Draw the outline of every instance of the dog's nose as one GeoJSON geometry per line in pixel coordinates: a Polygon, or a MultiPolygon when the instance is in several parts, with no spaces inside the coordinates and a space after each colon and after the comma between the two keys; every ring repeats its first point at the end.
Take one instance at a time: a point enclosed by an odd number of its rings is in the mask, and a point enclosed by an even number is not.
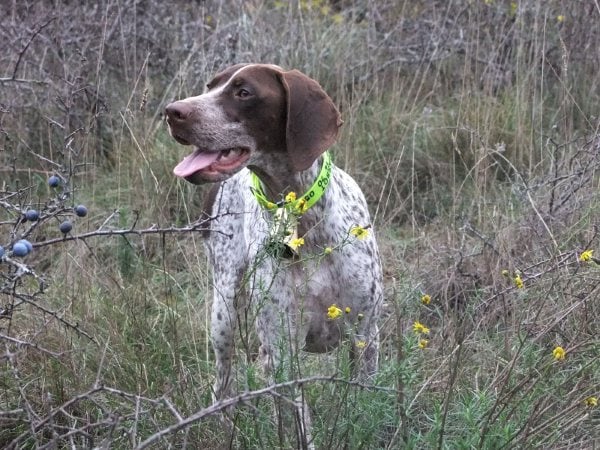
{"type": "Polygon", "coordinates": [[[166,114],[169,119],[182,122],[182,121],[186,121],[192,112],[192,108],[190,104],[186,102],[180,101],[176,101],[166,106],[165,110],[166,114]]]}

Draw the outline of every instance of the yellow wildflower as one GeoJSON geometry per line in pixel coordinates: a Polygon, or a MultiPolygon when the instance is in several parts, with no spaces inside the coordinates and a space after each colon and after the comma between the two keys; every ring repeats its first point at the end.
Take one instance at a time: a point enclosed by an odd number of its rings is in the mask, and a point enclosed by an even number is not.
{"type": "Polygon", "coordinates": [[[510,273],[507,269],[503,269],[501,272],[501,273],[504,277],[508,277],[510,274],[510,273]]]}
{"type": "Polygon", "coordinates": [[[286,203],[292,203],[296,201],[296,193],[292,191],[293,192],[290,192],[286,195],[285,200],[286,203]]]}
{"type": "Polygon", "coordinates": [[[327,255],[331,254],[333,250],[331,247],[325,247],[324,250],[324,254],[327,255]]]}
{"type": "Polygon", "coordinates": [[[357,348],[362,349],[366,347],[367,345],[366,341],[357,341],[355,344],[357,348]]]}
{"type": "Polygon", "coordinates": [[[523,281],[520,276],[521,275],[516,275],[514,278],[514,282],[517,289],[522,289],[524,285],[523,281]]]}
{"type": "Polygon", "coordinates": [[[566,352],[565,351],[561,346],[558,346],[554,348],[553,352],[552,352],[555,359],[555,360],[560,361],[564,360],[566,356],[566,352]]]}
{"type": "Polygon", "coordinates": [[[305,213],[308,208],[308,204],[306,200],[303,198],[301,198],[297,203],[295,206],[296,211],[301,214],[305,213]]]}
{"type": "Polygon", "coordinates": [[[585,399],[584,402],[586,406],[591,408],[593,407],[597,407],[598,405],[598,398],[594,396],[590,396],[585,399]]]}
{"type": "Polygon", "coordinates": [[[328,318],[332,319],[336,319],[342,315],[342,311],[335,303],[328,308],[327,314],[328,318]]]}
{"type": "Polygon", "coordinates": [[[588,249],[588,250],[583,251],[579,256],[579,260],[583,262],[587,262],[591,261],[593,254],[593,250],[588,249]]]}
{"type": "Polygon", "coordinates": [[[565,20],[565,16],[563,15],[558,15],[557,17],[557,21],[559,22],[563,22],[565,20]]]}
{"type": "Polygon", "coordinates": [[[346,307],[345,309],[345,313],[348,314],[351,312],[351,308],[350,307],[346,307]]]}
{"type": "Polygon", "coordinates": [[[288,245],[291,249],[296,250],[300,247],[305,244],[304,238],[300,237],[301,238],[296,238],[291,240],[288,245]]]}
{"type": "Polygon", "coordinates": [[[413,325],[413,331],[418,334],[428,334],[430,333],[430,329],[424,325],[417,321],[415,321],[413,325]]]}
{"type": "Polygon", "coordinates": [[[350,229],[350,233],[360,240],[363,240],[368,236],[369,230],[359,225],[356,225],[350,229]]]}
{"type": "Polygon", "coordinates": [[[344,19],[343,15],[341,14],[335,14],[331,16],[332,20],[335,24],[339,24],[343,23],[344,19]]]}
{"type": "Polygon", "coordinates": [[[418,347],[421,349],[425,349],[427,346],[429,341],[426,339],[420,339],[418,343],[418,347]]]}
{"type": "Polygon", "coordinates": [[[270,209],[274,209],[278,206],[274,203],[269,201],[269,202],[266,203],[266,208],[270,210],[270,209]]]}
{"type": "Polygon", "coordinates": [[[423,294],[421,297],[421,303],[425,305],[429,305],[431,301],[431,296],[427,294],[423,294]]]}

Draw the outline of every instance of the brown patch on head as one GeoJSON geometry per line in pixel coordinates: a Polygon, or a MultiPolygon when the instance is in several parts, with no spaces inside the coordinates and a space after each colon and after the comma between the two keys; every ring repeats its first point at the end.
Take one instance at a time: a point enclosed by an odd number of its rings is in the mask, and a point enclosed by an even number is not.
{"type": "MultiPolygon", "coordinates": [[[[285,149],[285,127],[286,113],[285,91],[278,77],[281,71],[277,66],[258,64],[245,65],[244,70],[239,70],[244,65],[239,66],[231,75],[220,97],[220,102],[229,120],[241,122],[249,133],[256,141],[258,150],[269,152],[276,152],[285,149]]],[[[231,68],[227,69],[226,73],[232,72],[231,68]]]]}
{"type": "Polygon", "coordinates": [[[218,87],[226,83],[230,79],[233,74],[243,67],[249,65],[246,63],[241,63],[229,67],[218,73],[208,82],[206,86],[209,91],[218,87]]]}
{"type": "Polygon", "coordinates": [[[277,152],[285,149],[295,171],[307,170],[315,160],[335,142],[342,122],[339,112],[331,99],[316,81],[296,70],[285,71],[277,66],[262,64],[240,64],[227,69],[216,76],[209,84],[209,90],[226,84],[223,94],[223,106],[230,119],[243,122],[248,130],[257,140],[257,146],[260,150],[277,152]]]}

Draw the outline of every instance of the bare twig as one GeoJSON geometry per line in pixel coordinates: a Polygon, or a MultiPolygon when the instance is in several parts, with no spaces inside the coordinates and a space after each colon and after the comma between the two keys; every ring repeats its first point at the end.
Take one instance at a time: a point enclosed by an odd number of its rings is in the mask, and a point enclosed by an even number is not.
{"type": "Polygon", "coordinates": [[[91,341],[95,343],[96,341],[93,337],[83,330],[78,323],[74,324],[65,319],[57,312],[49,309],[43,306],[38,302],[34,301],[27,296],[22,294],[17,293],[13,293],[12,295],[22,301],[36,308],[53,317],[66,326],[74,330],[79,334],[83,335],[91,341]]]}
{"type": "Polygon", "coordinates": [[[47,85],[48,83],[47,81],[30,79],[24,79],[12,78],[2,77],[4,78],[0,78],[0,83],[15,83],[30,84],[34,84],[47,85]]]}
{"type": "Polygon", "coordinates": [[[63,237],[56,238],[34,243],[33,247],[43,247],[54,244],[64,242],[87,239],[92,237],[105,236],[145,235],[152,234],[172,234],[194,232],[218,232],[230,237],[230,235],[217,230],[210,230],[206,225],[215,218],[210,218],[203,219],[186,227],[177,227],[173,226],[161,228],[154,225],[145,229],[139,229],[131,228],[111,230],[104,230],[100,229],[86,233],[75,235],[67,235],[63,237]]]}
{"type": "Polygon", "coordinates": [[[54,357],[58,357],[62,355],[52,351],[40,346],[36,343],[24,341],[4,334],[0,333],[0,338],[16,344],[19,346],[30,347],[34,349],[50,355],[54,357]]]}
{"type": "Polygon", "coordinates": [[[30,37],[28,41],[23,48],[19,53],[13,72],[11,79],[12,81],[16,80],[18,70],[23,57],[25,53],[37,35],[46,27],[57,18],[55,17],[51,17],[38,28],[30,37]]]}

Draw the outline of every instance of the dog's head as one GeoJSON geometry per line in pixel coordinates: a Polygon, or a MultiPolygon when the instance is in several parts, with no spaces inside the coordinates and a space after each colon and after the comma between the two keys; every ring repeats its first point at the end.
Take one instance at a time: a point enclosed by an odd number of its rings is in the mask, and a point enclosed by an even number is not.
{"type": "Polygon", "coordinates": [[[166,119],[171,135],[181,144],[194,146],[194,151],[175,167],[174,174],[196,184],[222,181],[247,166],[261,167],[271,158],[286,158],[293,171],[303,171],[310,167],[319,156],[335,142],[342,122],[338,111],[333,103],[317,82],[296,70],[286,71],[275,65],[259,64],[237,64],[219,73],[207,84],[207,91],[201,95],[174,102],[166,106],[166,119]]]}

